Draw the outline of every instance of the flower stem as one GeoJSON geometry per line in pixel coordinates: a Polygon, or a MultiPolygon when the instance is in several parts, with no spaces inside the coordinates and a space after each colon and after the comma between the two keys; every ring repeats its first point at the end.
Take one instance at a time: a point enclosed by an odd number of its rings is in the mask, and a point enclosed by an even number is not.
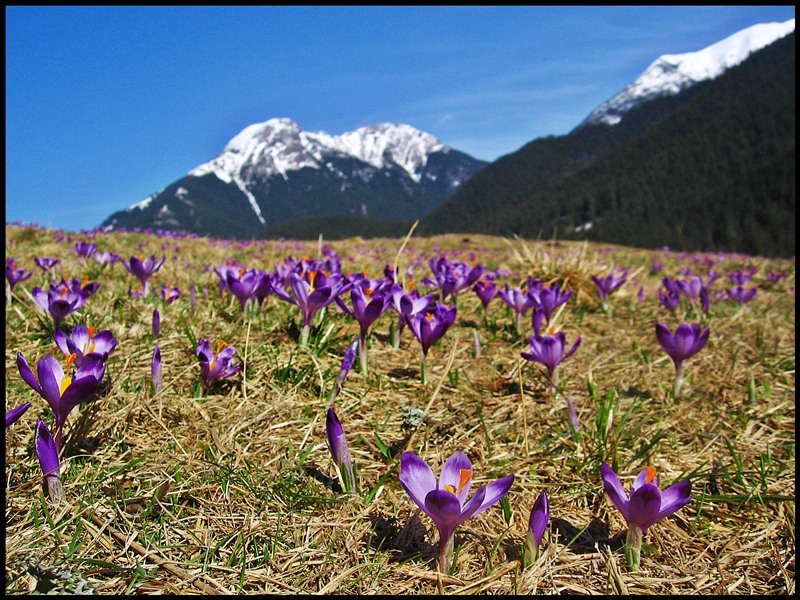
{"type": "Polygon", "coordinates": [[[452,568],[455,535],[450,535],[450,537],[445,541],[440,540],[439,545],[438,568],[440,573],[445,574],[449,574],[452,568]]]}
{"type": "Polygon", "coordinates": [[[643,533],[637,524],[629,524],[625,546],[625,553],[628,566],[632,569],[638,569],[640,564],[641,549],[643,538],[643,533]]]}
{"type": "Polygon", "coordinates": [[[674,387],[673,389],[675,398],[678,398],[683,384],[685,372],[685,362],[681,362],[679,366],[676,369],[676,374],[674,382],[674,387]]]}
{"type": "Polygon", "coordinates": [[[425,353],[421,351],[420,356],[420,369],[421,381],[424,386],[426,383],[426,357],[425,353]]]}

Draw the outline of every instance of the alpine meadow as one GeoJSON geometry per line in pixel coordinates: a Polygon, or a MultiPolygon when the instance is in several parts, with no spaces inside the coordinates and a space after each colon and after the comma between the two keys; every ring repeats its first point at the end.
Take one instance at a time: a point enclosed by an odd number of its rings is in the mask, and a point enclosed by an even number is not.
{"type": "Polygon", "coordinates": [[[795,594],[795,258],[623,246],[597,242],[466,234],[423,237],[411,226],[404,235],[371,239],[233,240],[153,230],[72,232],[6,224],[6,405],[6,593],[183,594],[795,594]]]}

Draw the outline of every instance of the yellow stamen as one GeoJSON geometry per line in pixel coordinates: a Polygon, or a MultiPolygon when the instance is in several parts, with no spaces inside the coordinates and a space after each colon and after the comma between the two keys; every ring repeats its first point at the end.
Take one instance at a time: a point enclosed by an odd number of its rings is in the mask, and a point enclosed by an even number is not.
{"type": "Polygon", "coordinates": [[[228,343],[223,340],[219,339],[217,343],[217,348],[216,353],[219,354],[219,353],[222,349],[228,345],[228,343]]]}
{"type": "Polygon", "coordinates": [[[67,358],[65,373],[60,386],[60,394],[63,395],[63,394],[72,382],[72,379],[69,373],[72,367],[73,362],[76,358],[76,353],[72,353],[66,356],[66,360],[67,358]]]}
{"type": "Polygon", "coordinates": [[[651,465],[649,465],[646,470],[647,471],[646,482],[646,483],[650,484],[657,475],[657,472],[655,468],[651,465]]]}
{"type": "Polygon", "coordinates": [[[467,484],[471,481],[473,473],[470,469],[461,469],[459,481],[458,488],[456,488],[449,484],[444,486],[443,489],[455,495],[457,495],[461,493],[467,484]]]}

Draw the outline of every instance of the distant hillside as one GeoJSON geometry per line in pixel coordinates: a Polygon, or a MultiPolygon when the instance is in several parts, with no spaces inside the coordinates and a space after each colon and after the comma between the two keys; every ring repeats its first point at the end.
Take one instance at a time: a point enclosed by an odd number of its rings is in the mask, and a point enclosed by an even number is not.
{"type": "Polygon", "coordinates": [[[717,250],[774,256],[794,256],[795,186],[795,79],[794,32],[761,50],[714,80],[704,81],[674,96],[652,100],[629,111],[618,125],[584,125],[565,136],[541,138],[485,167],[440,206],[426,215],[419,225],[418,234],[461,232],[585,239],[652,248],[665,245],[683,250],[717,250]]]}

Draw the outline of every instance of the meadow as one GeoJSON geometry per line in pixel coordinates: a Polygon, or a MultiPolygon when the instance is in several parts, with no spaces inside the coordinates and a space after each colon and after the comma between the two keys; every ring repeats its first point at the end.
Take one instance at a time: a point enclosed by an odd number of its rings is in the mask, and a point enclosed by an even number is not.
{"type": "Polygon", "coordinates": [[[143,232],[66,232],[29,226],[6,225],[6,259],[32,276],[6,288],[6,411],[30,401],[29,409],[5,432],[6,594],[71,588],[101,594],[795,594],[795,262],[743,255],[471,235],[335,241],[231,241],[143,232]],[[267,270],[335,257],[343,274],[391,275],[458,308],[455,321],[427,354],[422,382],[420,343],[406,326],[395,349],[398,313],[389,308],[369,327],[366,375],[356,360],[332,403],[343,429],[359,485],[353,494],[344,489],[326,439],[326,412],[347,352],[359,332],[359,322],[334,303],[314,313],[304,345],[302,311],[273,292],[245,306],[221,283],[220,266],[267,270]],[[98,392],[68,414],[59,458],[63,496],[57,503],[47,494],[36,449],[37,417],[52,427],[54,412],[20,374],[20,352],[37,374],[36,363],[49,353],[65,363],[54,339],[54,320],[32,296],[62,278],[100,285],[60,326],[67,332],[82,324],[116,337],[98,392]],[[515,476],[504,498],[456,527],[452,568],[445,574],[437,570],[437,526],[411,499],[399,479],[402,453],[414,452],[438,474],[453,452],[464,452],[474,468],[473,491],[501,477],[515,476]],[[484,307],[471,285],[446,299],[424,282],[436,257],[485,267],[499,286],[524,289],[534,279],[572,292],[547,321],[547,332],[564,332],[568,351],[580,336],[580,345],[559,365],[556,383],[543,365],[523,358],[534,330],[530,311],[519,317],[497,296],[484,307]],[[626,521],[604,490],[601,463],[614,469],[626,490],[649,464],[657,470],[660,489],[691,480],[691,502],[646,529],[638,569],[625,562],[626,521]],[[682,321],[710,328],[706,345],[687,360],[680,394],[674,392],[675,366],[655,336],[657,321],[674,330],[682,321]],[[150,278],[147,296],[122,263],[78,255],[75,245],[83,242],[127,260],[134,256],[166,258],[150,278]],[[217,350],[228,344],[242,370],[204,385],[196,347],[202,338],[217,350]],[[536,559],[528,565],[523,552],[532,506],[546,491],[550,517],[536,559]],[[659,296],[668,281],[697,276],[707,284],[708,306],[684,296],[670,309],[659,296]],[[603,300],[592,277],[624,270],[625,282],[603,300]],[[737,278],[757,294],[738,301],[727,291],[737,278]],[[162,381],[156,386],[152,360],[156,344],[160,350],[162,381]],[[35,263],[37,256],[61,261],[46,269],[35,263]]]}

